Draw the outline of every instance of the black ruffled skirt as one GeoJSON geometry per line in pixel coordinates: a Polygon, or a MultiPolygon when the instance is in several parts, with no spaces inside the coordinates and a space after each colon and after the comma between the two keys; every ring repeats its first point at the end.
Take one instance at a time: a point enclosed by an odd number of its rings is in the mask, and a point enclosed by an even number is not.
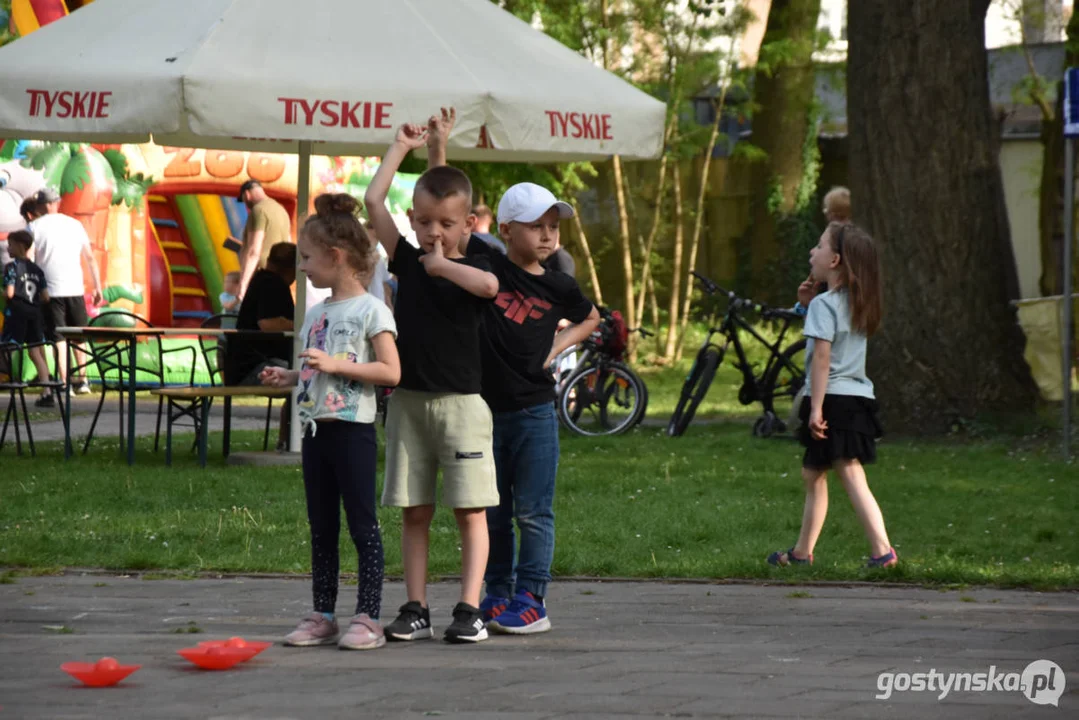
{"type": "Polygon", "coordinates": [[[819,440],[812,437],[809,428],[811,402],[809,397],[804,398],[798,413],[802,423],[799,432],[799,440],[806,449],[803,459],[803,467],[818,470],[830,469],[837,459],[857,459],[864,465],[873,463],[876,459],[876,440],[883,436],[883,430],[878,417],[879,406],[876,400],[858,396],[827,394],[823,403],[823,416],[828,426],[825,439],[819,440]]]}

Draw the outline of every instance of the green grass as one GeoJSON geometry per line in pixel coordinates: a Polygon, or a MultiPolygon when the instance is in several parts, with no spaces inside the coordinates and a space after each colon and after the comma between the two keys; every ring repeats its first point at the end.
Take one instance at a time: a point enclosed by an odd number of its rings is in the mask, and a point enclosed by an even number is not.
{"type": "MultiPolygon", "coordinates": [[[[1079,589],[1079,567],[1071,560],[1079,510],[1079,487],[1074,466],[1060,461],[1058,448],[1040,440],[1004,435],[978,440],[907,441],[887,438],[868,474],[901,560],[897,569],[871,571],[864,568],[868,547],[842,489],[833,481],[831,511],[811,568],[772,568],[764,562],[768,552],[791,546],[797,535],[803,497],[799,472],[801,449],[790,439],[753,439],[743,418],[691,426],[685,437],[669,440],[659,428],[642,428],[624,437],[595,439],[564,435],[556,501],[557,535],[555,575],[686,578],[748,578],[784,581],[897,581],[949,586],[985,585],[1079,589]]],[[[0,477],[0,566],[36,574],[56,572],[58,567],[95,567],[189,577],[200,571],[304,573],[309,569],[308,532],[299,467],[254,468],[225,466],[212,446],[210,466],[203,471],[186,451],[191,439],[179,438],[176,465],[169,470],[142,440],[135,468],[121,459],[115,437],[96,442],[90,455],[64,462],[58,444],[40,444],[38,458],[15,458],[7,448],[0,477]]],[[[457,535],[450,513],[440,508],[432,530],[431,575],[455,574],[459,568],[457,535]]],[[[388,574],[400,575],[400,513],[380,508],[388,574]]],[[[259,432],[234,434],[234,449],[261,447],[259,432]]],[[[355,568],[355,550],[342,532],[342,568],[355,568]]]]}

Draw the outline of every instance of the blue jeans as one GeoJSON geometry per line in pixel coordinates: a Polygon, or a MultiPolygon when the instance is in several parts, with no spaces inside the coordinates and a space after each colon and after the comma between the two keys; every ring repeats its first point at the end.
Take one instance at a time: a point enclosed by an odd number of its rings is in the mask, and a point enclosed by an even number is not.
{"type": "Polygon", "coordinates": [[[539,597],[546,595],[554,552],[554,524],[553,501],[559,454],[558,421],[552,402],[517,411],[493,414],[493,448],[500,500],[499,505],[487,509],[490,550],[485,576],[488,594],[511,598],[515,591],[527,591],[539,597]],[[515,518],[520,538],[519,556],[513,524],[515,518]]]}

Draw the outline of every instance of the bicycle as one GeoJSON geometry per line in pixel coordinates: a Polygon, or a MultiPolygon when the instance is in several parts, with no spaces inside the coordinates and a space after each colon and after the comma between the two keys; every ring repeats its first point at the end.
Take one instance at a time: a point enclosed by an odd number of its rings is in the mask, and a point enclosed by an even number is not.
{"type": "Polygon", "coordinates": [[[653,335],[649,331],[639,328],[631,331],[626,328],[620,313],[600,307],[601,322],[596,331],[580,345],[566,350],[555,359],[554,368],[561,368],[561,361],[579,349],[582,353],[575,367],[556,382],[556,408],[559,421],[567,429],[584,436],[618,435],[627,431],[639,424],[645,415],[648,399],[647,387],[642,379],[622,361],[630,332],[636,332],[645,337],[653,335]]]}
{"type": "MultiPolygon", "coordinates": [[[[692,420],[729,348],[733,345],[737,358],[735,365],[742,373],[743,383],[738,394],[739,402],[745,406],[760,401],[764,413],[755,421],[752,432],[755,437],[765,438],[786,430],[787,426],[777,411],[777,403],[793,402],[805,383],[804,357],[805,339],[799,339],[780,351],[785,336],[792,323],[801,320],[801,316],[789,310],[769,307],[735,295],[697,272],[693,272],[705,294],[710,297],[727,297],[728,304],[719,327],[715,327],[716,310],[712,310],[708,334],[683,385],[681,395],[667,428],[668,436],[681,436],[692,420]],[[746,331],[769,350],[769,357],[762,372],[758,376],[746,357],[740,331],[746,331]],[[756,312],[763,319],[783,322],[775,343],[770,343],[756,331],[742,315],[744,311],[756,312]],[[712,340],[717,334],[726,337],[722,347],[712,340]]],[[[789,412],[790,405],[782,411],[789,412]]]]}

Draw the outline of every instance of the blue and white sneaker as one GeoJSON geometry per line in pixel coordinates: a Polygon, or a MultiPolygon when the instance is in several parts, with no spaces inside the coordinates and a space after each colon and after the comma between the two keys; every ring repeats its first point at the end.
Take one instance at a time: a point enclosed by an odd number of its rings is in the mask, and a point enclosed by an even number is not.
{"type": "Polygon", "coordinates": [[[544,604],[527,591],[518,591],[510,604],[504,611],[488,624],[489,628],[496,632],[506,634],[531,634],[549,631],[551,627],[544,604]]]}
{"type": "Polygon", "coordinates": [[[483,600],[479,606],[485,623],[489,622],[497,617],[505,611],[511,602],[509,598],[488,594],[483,600]]]}

